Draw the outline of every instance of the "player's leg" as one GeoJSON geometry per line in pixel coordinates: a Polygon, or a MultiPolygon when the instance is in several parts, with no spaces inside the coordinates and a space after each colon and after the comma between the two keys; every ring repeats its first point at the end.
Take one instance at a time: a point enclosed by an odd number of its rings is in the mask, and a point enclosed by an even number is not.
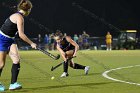
{"type": "MultiPolygon", "coordinates": [[[[73,59],[69,60],[70,65],[69,63],[70,67],[71,67],[75,69],[81,69],[85,70],[85,74],[88,74],[89,68],[89,66],[84,66],[80,64],[75,63],[74,64],[73,59]]],[[[73,57],[74,51],[75,50],[70,50],[66,52],[66,53],[68,57],[68,59],[72,57],[73,57]]]]}
{"type": "Polygon", "coordinates": [[[4,52],[0,51],[0,75],[1,77],[2,70],[5,64],[5,63],[7,52],[4,52]]]}
{"type": "MultiPolygon", "coordinates": [[[[3,66],[4,68],[6,58],[7,52],[4,52],[0,51],[0,75],[1,77],[3,66]]],[[[0,82],[0,92],[5,90],[5,88],[0,82]]]]}
{"type": "Polygon", "coordinates": [[[107,38],[106,43],[106,49],[108,52],[109,48],[109,40],[107,38]]]}
{"type": "Polygon", "coordinates": [[[67,61],[63,63],[63,70],[64,70],[62,75],[60,76],[63,77],[67,77],[69,75],[68,72],[68,61],[67,61]]]}
{"type": "Polygon", "coordinates": [[[87,75],[90,67],[88,66],[86,66],[76,63],[73,62],[73,58],[70,62],[69,66],[70,64],[70,68],[71,67],[74,69],[83,69],[84,70],[86,75],[87,75]]]}
{"type": "Polygon", "coordinates": [[[110,52],[112,49],[112,43],[111,45],[112,42],[110,40],[109,47],[110,52]]]}
{"type": "Polygon", "coordinates": [[[18,75],[20,70],[20,57],[18,51],[17,45],[16,44],[12,44],[10,48],[10,50],[9,55],[13,62],[13,64],[11,70],[11,75],[12,73],[11,79],[11,83],[9,89],[12,90],[19,89],[23,87],[18,83],[17,82],[18,75]]]}
{"type": "Polygon", "coordinates": [[[109,50],[108,45],[108,43],[106,43],[106,50],[108,51],[109,50]]]}
{"type": "MultiPolygon", "coordinates": [[[[68,59],[67,61],[63,63],[63,69],[64,71],[62,75],[61,76],[61,77],[65,77],[69,75],[68,72],[68,59]]],[[[70,58],[73,54],[73,50],[68,50],[70,51],[66,51],[66,58],[70,58]]]]}

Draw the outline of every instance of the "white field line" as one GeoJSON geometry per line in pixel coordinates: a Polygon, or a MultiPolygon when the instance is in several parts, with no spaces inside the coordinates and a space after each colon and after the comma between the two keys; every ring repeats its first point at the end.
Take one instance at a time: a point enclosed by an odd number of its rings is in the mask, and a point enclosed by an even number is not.
{"type": "Polygon", "coordinates": [[[106,71],[102,74],[103,76],[104,77],[111,80],[124,83],[131,84],[135,85],[140,86],[140,83],[137,83],[125,81],[114,78],[111,77],[107,75],[109,72],[122,69],[131,68],[135,67],[140,66],[140,65],[135,65],[133,66],[121,67],[109,70],[106,71]]]}

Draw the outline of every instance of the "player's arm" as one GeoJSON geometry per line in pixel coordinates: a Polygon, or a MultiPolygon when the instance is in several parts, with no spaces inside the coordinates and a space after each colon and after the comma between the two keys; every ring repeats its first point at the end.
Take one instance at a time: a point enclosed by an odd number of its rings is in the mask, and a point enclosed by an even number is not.
{"type": "Polygon", "coordinates": [[[112,35],[110,35],[111,40],[112,39],[112,35]]]}
{"type": "Polygon", "coordinates": [[[17,27],[19,35],[20,38],[32,46],[32,48],[36,48],[36,44],[31,41],[24,33],[24,20],[22,16],[17,14],[16,17],[17,15],[17,21],[16,19],[17,25],[17,27]]]}
{"type": "Polygon", "coordinates": [[[62,50],[58,44],[57,45],[56,47],[57,49],[60,53],[64,61],[66,61],[67,60],[66,55],[66,53],[62,50]]]}
{"type": "Polygon", "coordinates": [[[72,44],[74,47],[75,45],[75,50],[73,56],[74,57],[75,57],[78,50],[79,50],[79,46],[76,42],[71,39],[72,38],[68,36],[67,35],[66,40],[72,44]]]}

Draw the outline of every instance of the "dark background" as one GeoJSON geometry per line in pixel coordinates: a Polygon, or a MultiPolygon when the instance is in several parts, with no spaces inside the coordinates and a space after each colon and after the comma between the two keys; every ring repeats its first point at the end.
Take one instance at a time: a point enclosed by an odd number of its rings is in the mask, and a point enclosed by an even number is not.
{"type": "MultiPolygon", "coordinates": [[[[27,17],[29,18],[25,18],[25,30],[26,34],[30,37],[37,37],[38,34],[41,34],[43,36],[50,33],[54,32],[58,29],[68,34],[69,35],[73,36],[73,34],[81,34],[85,30],[91,36],[105,36],[106,32],[110,31],[113,36],[117,37],[119,30],[136,29],[139,33],[140,29],[140,19],[139,21],[140,14],[139,7],[140,1],[138,0],[31,0],[33,4],[33,8],[31,14],[27,17]],[[85,13],[83,9],[79,9],[76,5],[77,5],[87,10],[89,11],[85,13]]],[[[16,6],[19,1],[20,0],[0,0],[0,25],[2,25],[5,20],[10,14],[14,12],[14,6],[16,6]]]]}

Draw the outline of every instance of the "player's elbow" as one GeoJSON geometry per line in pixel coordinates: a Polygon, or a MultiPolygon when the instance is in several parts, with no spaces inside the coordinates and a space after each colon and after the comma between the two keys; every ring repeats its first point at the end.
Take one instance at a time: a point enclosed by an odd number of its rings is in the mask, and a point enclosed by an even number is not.
{"type": "Polygon", "coordinates": [[[79,50],[79,46],[77,44],[76,49],[79,50]]]}
{"type": "Polygon", "coordinates": [[[19,37],[23,40],[27,39],[25,38],[27,37],[23,34],[19,34],[19,37]]]}
{"type": "Polygon", "coordinates": [[[19,33],[19,37],[22,38],[23,35],[19,33]]]}

